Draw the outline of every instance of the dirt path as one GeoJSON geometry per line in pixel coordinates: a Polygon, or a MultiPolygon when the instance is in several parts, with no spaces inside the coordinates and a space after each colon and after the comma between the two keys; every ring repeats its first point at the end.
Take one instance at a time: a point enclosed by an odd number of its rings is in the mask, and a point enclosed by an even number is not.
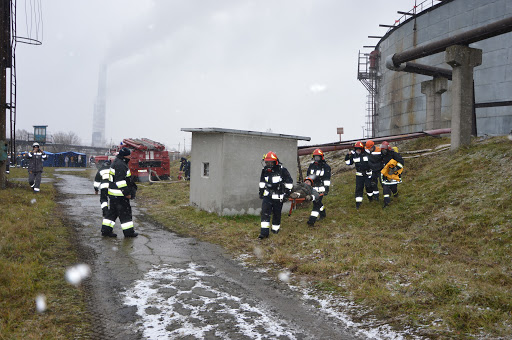
{"type": "Polygon", "coordinates": [[[95,338],[114,339],[362,339],[340,322],[325,314],[312,303],[305,302],[299,293],[280,283],[244,267],[224,254],[220,247],[188,238],[180,237],[165,229],[137,218],[141,213],[134,205],[135,227],[140,236],[134,239],[124,239],[118,220],[115,229],[119,236],[115,239],[102,237],[100,233],[101,215],[98,196],[94,194],[91,181],[76,176],[56,174],[61,179],[56,185],[61,195],[60,203],[77,230],[80,253],[84,262],[91,266],[92,276],[84,282],[94,322],[95,338]]]}

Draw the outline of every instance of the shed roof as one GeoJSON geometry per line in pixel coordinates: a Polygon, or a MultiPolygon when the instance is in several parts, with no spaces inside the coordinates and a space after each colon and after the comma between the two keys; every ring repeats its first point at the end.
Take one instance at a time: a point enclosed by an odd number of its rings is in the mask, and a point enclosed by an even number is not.
{"type": "Polygon", "coordinates": [[[312,139],[310,137],[300,136],[281,134],[253,131],[241,130],[218,128],[182,128],[181,131],[188,132],[214,133],[225,133],[245,135],[249,135],[260,136],[281,138],[290,139],[309,141],[312,139]]]}

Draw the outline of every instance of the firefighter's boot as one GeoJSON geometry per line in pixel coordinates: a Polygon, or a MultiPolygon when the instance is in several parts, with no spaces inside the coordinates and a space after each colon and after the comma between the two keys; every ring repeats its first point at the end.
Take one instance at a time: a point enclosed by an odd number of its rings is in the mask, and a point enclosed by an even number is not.
{"type": "Polygon", "coordinates": [[[261,228],[260,233],[258,237],[260,239],[268,238],[269,236],[269,228],[261,228]]]}
{"type": "Polygon", "coordinates": [[[379,199],[379,194],[374,194],[373,196],[375,201],[377,201],[378,203],[379,199]]]}
{"type": "Polygon", "coordinates": [[[363,202],[356,202],[356,209],[359,209],[362,203],[363,202]]]}
{"type": "Polygon", "coordinates": [[[107,237],[117,237],[117,234],[113,233],[113,228],[103,225],[102,224],[101,232],[102,236],[107,237]]]}
{"type": "Polygon", "coordinates": [[[369,202],[372,202],[373,198],[373,196],[367,195],[369,202]]]}
{"type": "Polygon", "coordinates": [[[134,231],[134,228],[128,228],[130,229],[123,230],[124,237],[127,238],[133,238],[138,236],[138,233],[134,231]]]}
{"type": "Polygon", "coordinates": [[[313,227],[316,221],[316,217],[314,216],[310,216],[308,221],[307,222],[308,225],[312,227],[313,227]]]}
{"type": "Polygon", "coordinates": [[[320,210],[319,219],[320,220],[321,220],[325,218],[326,218],[326,213],[325,209],[321,211],[320,210]]]}

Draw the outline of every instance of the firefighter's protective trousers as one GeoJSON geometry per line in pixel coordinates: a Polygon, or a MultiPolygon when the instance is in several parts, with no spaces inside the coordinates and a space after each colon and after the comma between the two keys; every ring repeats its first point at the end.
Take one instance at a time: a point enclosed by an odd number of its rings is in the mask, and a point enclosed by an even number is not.
{"type": "Polygon", "coordinates": [[[367,195],[369,199],[372,199],[373,195],[373,188],[371,182],[371,175],[369,176],[365,174],[356,173],[356,177],[355,196],[356,203],[361,203],[363,200],[364,189],[366,189],[367,195]]]}
{"type": "Polygon", "coordinates": [[[134,226],[132,218],[132,211],[129,199],[125,197],[116,197],[110,196],[110,206],[106,216],[103,221],[102,228],[102,234],[110,234],[113,230],[114,224],[117,218],[119,218],[124,235],[130,235],[134,233],[134,226]]]}
{"type": "Polygon", "coordinates": [[[274,232],[278,232],[280,228],[281,218],[281,213],[283,204],[282,200],[278,199],[273,199],[269,196],[265,196],[262,200],[261,222],[261,226],[260,235],[267,237],[269,236],[269,230],[270,226],[271,216],[272,214],[272,229],[274,232]]]}
{"type": "Polygon", "coordinates": [[[28,182],[29,180],[29,185],[32,187],[35,192],[39,192],[40,190],[40,185],[41,181],[42,171],[32,171],[30,172],[29,173],[29,177],[28,182]]]}
{"type": "Polygon", "coordinates": [[[391,195],[392,193],[394,197],[395,196],[398,194],[398,186],[397,184],[387,185],[383,183],[382,188],[383,186],[383,195],[385,204],[389,204],[391,200],[391,195]]]}

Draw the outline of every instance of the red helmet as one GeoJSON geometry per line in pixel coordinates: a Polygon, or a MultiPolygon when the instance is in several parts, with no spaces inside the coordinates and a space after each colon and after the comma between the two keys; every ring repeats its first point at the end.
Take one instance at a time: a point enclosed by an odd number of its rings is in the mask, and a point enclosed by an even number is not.
{"type": "Polygon", "coordinates": [[[383,141],[381,145],[381,149],[385,150],[386,149],[391,149],[391,147],[390,147],[388,142],[387,141],[383,141]]]}
{"type": "Polygon", "coordinates": [[[364,146],[362,142],[360,141],[359,141],[355,143],[354,148],[359,148],[364,149],[364,146]]]}
{"type": "Polygon", "coordinates": [[[312,156],[314,159],[314,156],[321,156],[323,161],[324,159],[324,154],[322,150],[318,148],[314,150],[312,156]]]}
{"type": "Polygon", "coordinates": [[[264,160],[265,161],[275,161],[277,166],[278,162],[278,159],[276,153],[272,151],[270,151],[265,155],[264,160]]]}
{"type": "Polygon", "coordinates": [[[366,150],[367,149],[371,149],[374,145],[374,142],[372,140],[368,140],[365,145],[366,150]]]}

